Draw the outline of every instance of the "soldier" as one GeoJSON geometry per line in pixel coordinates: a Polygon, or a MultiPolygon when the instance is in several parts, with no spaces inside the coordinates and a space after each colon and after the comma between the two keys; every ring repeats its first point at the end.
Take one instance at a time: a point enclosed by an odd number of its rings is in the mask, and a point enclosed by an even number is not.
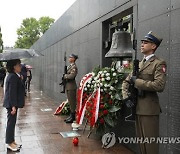
{"type": "Polygon", "coordinates": [[[78,58],[78,56],[73,54],[72,53],[69,57],[69,62],[70,64],[67,69],[67,74],[64,75],[64,77],[66,80],[66,90],[68,101],[70,105],[70,109],[71,111],[70,116],[64,121],[67,123],[72,123],[75,119],[76,102],[76,91],[77,87],[76,83],[75,78],[78,72],[77,66],[76,66],[75,62],[78,58]]]}
{"type": "MultiPolygon", "coordinates": [[[[161,111],[161,109],[159,103],[159,99],[157,93],[157,92],[161,92],[164,90],[166,81],[166,62],[162,59],[159,58],[155,56],[155,52],[156,50],[159,46],[162,40],[156,36],[151,32],[149,32],[142,41],[141,46],[141,52],[144,56],[143,60],[139,63],[139,72],[138,77],[132,76],[132,74],[129,75],[123,83],[122,85],[122,89],[123,99],[126,100],[125,102],[127,106],[132,106],[134,105],[132,101],[131,100],[130,93],[128,92],[129,82],[133,82],[136,89],[137,87],[139,95],[137,101],[136,112],[136,122],[135,120],[136,128],[136,133],[138,137],[155,137],[155,138],[159,136],[159,115],[161,111]]],[[[159,145],[154,142],[150,144],[140,144],[140,150],[142,154],[158,154],[159,150],[159,145]]]]}

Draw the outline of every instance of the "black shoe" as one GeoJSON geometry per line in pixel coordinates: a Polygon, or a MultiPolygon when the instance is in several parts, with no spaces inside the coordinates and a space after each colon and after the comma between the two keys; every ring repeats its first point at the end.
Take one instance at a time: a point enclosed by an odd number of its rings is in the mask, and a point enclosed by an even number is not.
{"type": "Polygon", "coordinates": [[[66,119],[66,123],[74,123],[72,122],[76,119],[74,118],[72,118],[67,120],[66,119]]]}
{"type": "Polygon", "coordinates": [[[75,119],[75,113],[71,113],[72,117],[71,115],[71,118],[66,120],[66,123],[73,123],[73,122],[75,119]]]}
{"type": "Polygon", "coordinates": [[[65,122],[70,119],[72,118],[72,114],[70,113],[69,117],[68,117],[63,121],[65,122]]]}

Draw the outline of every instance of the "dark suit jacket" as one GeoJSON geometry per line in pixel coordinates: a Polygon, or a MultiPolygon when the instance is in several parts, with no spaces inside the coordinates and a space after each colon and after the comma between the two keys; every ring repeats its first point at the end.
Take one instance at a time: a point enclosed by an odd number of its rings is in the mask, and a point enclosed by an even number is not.
{"type": "Polygon", "coordinates": [[[5,90],[4,102],[3,106],[6,108],[10,108],[14,106],[18,108],[22,108],[24,106],[25,102],[25,88],[22,82],[20,77],[16,74],[14,73],[10,73],[7,77],[5,85],[6,85],[5,90]]]}

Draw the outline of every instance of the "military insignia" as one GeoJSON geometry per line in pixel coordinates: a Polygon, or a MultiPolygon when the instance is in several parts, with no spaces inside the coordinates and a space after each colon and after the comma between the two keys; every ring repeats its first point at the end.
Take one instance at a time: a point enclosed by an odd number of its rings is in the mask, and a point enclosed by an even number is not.
{"type": "Polygon", "coordinates": [[[166,65],[162,65],[162,72],[165,73],[166,73],[166,65]]]}

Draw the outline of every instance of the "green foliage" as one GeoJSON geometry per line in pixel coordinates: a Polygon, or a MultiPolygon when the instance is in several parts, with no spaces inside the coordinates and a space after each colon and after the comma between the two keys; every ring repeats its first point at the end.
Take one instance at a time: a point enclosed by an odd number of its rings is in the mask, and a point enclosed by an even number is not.
{"type": "Polygon", "coordinates": [[[49,17],[42,17],[38,20],[37,20],[34,18],[28,18],[24,19],[19,29],[17,29],[17,33],[18,37],[17,41],[15,43],[15,48],[30,48],[40,37],[40,36],[44,34],[54,22],[54,19],[53,19],[49,17]]]}
{"type": "Polygon", "coordinates": [[[54,22],[55,20],[52,18],[46,17],[42,17],[39,19],[39,23],[40,31],[43,35],[44,34],[54,22]]]}
{"type": "Polygon", "coordinates": [[[2,38],[1,27],[0,28],[0,53],[4,52],[3,51],[3,42],[2,38]]]}

